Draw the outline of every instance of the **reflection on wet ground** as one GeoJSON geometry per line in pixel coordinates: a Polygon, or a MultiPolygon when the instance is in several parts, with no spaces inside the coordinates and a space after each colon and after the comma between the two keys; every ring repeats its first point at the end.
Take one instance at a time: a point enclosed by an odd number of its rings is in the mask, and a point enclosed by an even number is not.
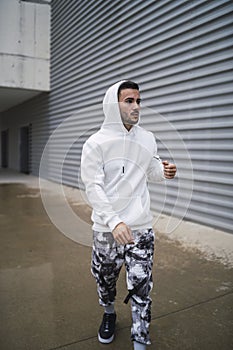
{"type": "MultiPolygon", "coordinates": [[[[68,239],[57,230],[50,221],[45,212],[40,199],[39,191],[35,189],[28,190],[24,185],[0,185],[1,209],[1,223],[0,288],[1,316],[2,332],[1,341],[5,345],[0,349],[47,349],[55,347],[62,343],[66,344],[77,339],[77,334],[85,334],[85,338],[92,335],[80,320],[87,318],[88,306],[85,290],[93,280],[85,282],[90,279],[89,273],[90,257],[90,248],[82,247],[68,239]],[[62,333],[62,329],[67,330],[62,333]]],[[[91,299],[96,299],[94,284],[87,293],[91,299]]]]}
{"type": "MultiPolygon", "coordinates": [[[[76,350],[101,349],[106,347],[98,344],[96,333],[103,312],[98,305],[95,283],[90,272],[91,248],[74,242],[61,233],[52,223],[46,213],[41,201],[39,189],[28,187],[22,184],[0,184],[0,191],[0,321],[0,350],[46,350],[51,349],[76,350]]],[[[233,328],[232,324],[233,282],[232,271],[219,263],[206,261],[199,253],[186,251],[176,243],[167,240],[160,235],[157,244],[154,272],[155,286],[152,296],[153,298],[151,336],[157,350],[177,349],[229,350],[232,346],[232,338],[233,328]]],[[[123,270],[118,283],[118,291],[116,306],[118,313],[117,338],[107,349],[127,350],[131,349],[130,336],[130,308],[122,303],[127,294],[123,270]]],[[[85,208],[80,205],[77,210],[84,210],[85,217],[85,208]]]]}

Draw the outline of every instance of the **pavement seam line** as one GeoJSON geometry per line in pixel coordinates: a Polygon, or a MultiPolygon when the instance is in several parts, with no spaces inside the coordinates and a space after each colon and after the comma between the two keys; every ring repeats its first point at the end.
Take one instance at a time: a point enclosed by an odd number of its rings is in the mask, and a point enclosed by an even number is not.
{"type": "MultiPolygon", "coordinates": [[[[224,297],[229,295],[233,294],[233,290],[232,290],[228,292],[209,299],[204,301],[199,302],[195,304],[193,304],[184,308],[173,311],[166,314],[165,314],[151,318],[151,320],[157,320],[174,314],[189,310],[196,307],[200,306],[224,297]]],[[[82,339],[69,343],[61,345],[57,347],[48,349],[49,350],[56,350],[61,349],[65,347],[80,343],[86,341],[96,338],[97,338],[96,334],[95,336],[92,336],[82,339]]],[[[118,331],[126,329],[131,328],[131,326],[127,326],[123,327],[117,328],[117,332],[118,331]]]]}
{"type": "Polygon", "coordinates": [[[160,319],[164,317],[170,316],[170,315],[185,311],[189,310],[196,307],[203,305],[216,300],[232,294],[233,294],[233,290],[232,290],[228,292],[217,296],[191,305],[168,313],[167,314],[163,314],[159,316],[153,317],[152,320],[155,320],[160,319]]]}
{"type": "Polygon", "coordinates": [[[46,349],[49,350],[56,350],[61,349],[65,347],[81,343],[95,338],[97,339],[97,335],[93,336],[92,336],[82,339],[69,343],[58,346],[58,347],[46,349]]]}

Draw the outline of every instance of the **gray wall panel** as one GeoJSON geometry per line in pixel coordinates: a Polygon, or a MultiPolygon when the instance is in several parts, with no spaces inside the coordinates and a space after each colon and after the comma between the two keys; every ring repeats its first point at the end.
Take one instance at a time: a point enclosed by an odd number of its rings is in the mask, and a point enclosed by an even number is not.
{"type": "Polygon", "coordinates": [[[179,167],[178,178],[172,182],[168,181],[164,184],[150,184],[152,209],[166,213],[174,212],[178,216],[232,232],[232,200],[233,190],[232,181],[233,89],[233,2],[229,0],[159,0],[109,1],[97,0],[69,1],[57,0],[52,2],[51,55],[51,92],[47,97],[43,96],[5,114],[14,124],[16,112],[19,118],[25,118],[32,123],[32,167],[34,175],[38,173],[41,154],[48,137],[59,125],[63,127],[51,149],[50,176],[55,180],[59,180],[58,165],[64,147],[69,147],[63,168],[63,183],[79,187],[78,176],[82,145],[85,140],[101,123],[103,119],[101,101],[108,86],[121,79],[129,78],[140,83],[144,107],[150,107],[152,113],[142,112],[142,125],[156,134],[161,157],[175,161],[179,167]],[[186,213],[191,186],[193,186],[192,200],[186,213]],[[189,152],[192,170],[187,167],[187,155],[185,151],[189,152]]]}

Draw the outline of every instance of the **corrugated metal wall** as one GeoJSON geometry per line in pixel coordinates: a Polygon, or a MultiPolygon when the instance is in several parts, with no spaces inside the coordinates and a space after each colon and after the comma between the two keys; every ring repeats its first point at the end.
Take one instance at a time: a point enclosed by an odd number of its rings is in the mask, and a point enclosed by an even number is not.
{"type": "MultiPolygon", "coordinates": [[[[57,91],[51,95],[52,126],[56,126],[59,120],[71,115],[77,109],[100,102],[107,87],[117,80],[128,78],[139,81],[146,104],[165,118],[144,117],[143,124],[154,132],[158,139],[161,157],[172,159],[164,144],[170,144],[171,152],[179,166],[179,179],[166,185],[166,196],[164,196],[164,186],[151,186],[152,200],[152,207],[159,212],[162,205],[164,212],[171,212],[176,205],[175,215],[184,216],[190,188],[177,195],[177,187],[193,186],[190,175],[187,171],[187,156],[177,140],[179,135],[190,153],[194,175],[194,190],[190,207],[186,218],[201,222],[224,229],[232,230],[232,129],[233,76],[232,45],[233,1],[174,0],[170,1],[72,1],[68,3],[57,1],[53,3],[52,18],[54,37],[52,41],[52,91],[57,91]],[[166,120],[170,121],[179,134],[169,131],[166,120]]],[[[76,183],[78,170],[77,153],[80,157],[82,142],[78,142],[68,154],[62,180],[70,184],[76,183]]],[[[77,123],[79,132],[84,132],[102,121],[102,112],[90,115],[77,123]]],[[[74,127],[73,121],[65,126],[68,143],[74,127]]],[[[65,133],[61,137],[65,143],[65,133]]]]}
{"type": "Polygon", "coordinates": [[[47,120],[43,119],[32,126],[33,146],[33,171],[38,173],[38,163],[41,150],[41,139],[45,134],[45,128],[49,134],[68,117],[72,117],[62,127],[55,140],[55,145],[51,149],[50,175],[54,179],[59,179],[58,164],[62,157],[60,150],[68,147],[69,151],[65,160],[62,174],[64,183],[77,186],[81,148],[84,141],[102,121],[101,103],[105,90],[116,81],[128,78],[139,82],[144,103],[158,114],[144,112],[143,125],[154,132],[157,137],[161,157],[176,161],[179,167],[179,178],[162,186],[151,186],[152,208],[169,214],[175,208],[175,214],[201,223],[232,232],[232,138],[233,118],[232,114],[233,94],[233,0],[133,0],[97,0],[69,1],[57,0],[52,2],[51,75],[51,91],[49,99],[47,120]],[[189,210],[185,214],[190,197],[192,185],[194,190],[189,210]],[[190,153],[191,161],[187,157],[190,153]]]}

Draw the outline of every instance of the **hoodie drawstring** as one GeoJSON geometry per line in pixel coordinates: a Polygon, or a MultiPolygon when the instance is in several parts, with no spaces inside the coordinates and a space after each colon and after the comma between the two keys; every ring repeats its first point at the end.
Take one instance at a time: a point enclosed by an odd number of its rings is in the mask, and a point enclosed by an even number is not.
{"type": "Polygon", "coordinates": [[[125,163],[124,165],[125,159],[125,150],[126,136],[124,132],[124,136],[123,149],[123,158],[122,171],[121,176],[124,176],[125,172],[125,163]]]}

